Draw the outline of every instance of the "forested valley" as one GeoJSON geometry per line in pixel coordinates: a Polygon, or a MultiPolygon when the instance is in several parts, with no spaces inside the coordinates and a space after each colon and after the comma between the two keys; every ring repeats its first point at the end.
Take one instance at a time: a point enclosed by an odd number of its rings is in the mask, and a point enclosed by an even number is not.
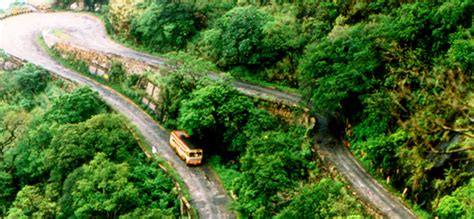
{"type": "MultiPolygon", "coordinates": [[[[218,1],[118,0],[86,0],[89,11],[94,11],[93,3],[103,4],[97,14],[102,19],[111,38],[129,47],[165,58],[174,66],[161,75],[151,71],[143,75],[126,75],[122,66],[113,64],[107,84],[139,103],[143,94],[138,85],[145,78],[153,82],[160,90],[156,110],[149,114],[170,130],[186,130],[205,151],[205,163],[210,164],[217,173],[233,202],[230,207],[242,218],[324,218],[337,217],[364,218],[372,215],[342,179],[323,164],[315,148],[318,126],[310,127],[285,120],[262,108],[258,99],[244,95],[232,85],[234,79],[303,96],[300,106],[309,108],[311,114],[328,118],[332,134],[340,139],[372,174],[421,218],[472,218],[474,214],[473,152],[474,148],[474,77],[472,70],[474,59],[473,19],[474,2],[469,0],[454,0],[426,2],[381,0],[367,1],[325,1],[321,0],[275,1],[223,0],[218,1]],[[217,79],[208,77],[209,72],[222,73],[217,79]]],[[[2,215],[10,218],[27,217],[179,217],[179,200],[173,181],[143,154],[127,122],[102,102],[96,93],[85,87],[76,87],[67,82],[55,79],[38,67],[27,65],[20,70],[0,72],[0,203],[2,215]]],[[[86,64],[64,59],[53,51],[56,59],[88,74],[86,64]]],[[[66,0],[59,6],[71,4],[75,0],[66,0]]]]}
{"type": "MultiPolygon", "coordinates": [[[[110,33],[118,40],[146,51],[180,59],[207,70],[229,72],[233,77],[263,85],[273,84],[277,88],[301,93],[305,105],[315,112],[334,117],[341,136],[348,140],[347,145],[373,174],[385,181],[416,208],[423,209],[422,216],[461,217],[473,217],[473,181],[474,93],[472,68],[474,60],[473,19],[474,2],[458,0],[436,2],[390,1],[256,1],[173,1],[145,0],[130,2],[131,8],[114,7],[120,1],[111,1],[105,10],[106,24],[110,33]]],[[[323,181],[313,177],[315,171],[303,171],[295,176],[295,169],[310,170],[311,163],[305,165],[305,146],[300,155],[290,148],[296,145],[313,144],[309,139],[297,142],[304,134],[288,129],[276,133],[267,127],[264,113],[253,114],[244,98],[235,98],[221,86],[204,86],[191,83],[195,78],[188,75],[193,71],[188,68],[186,74],[163,80],[168,102],[162,106],[168,115],[161,119],[173,127],[183,128],[205,140],[207,136],[214,136],[210,145],[217,144],[222,155],[220,161],[240,173],[230,186],[237,194],[237,209],[245,216],[263,216],[297,214],[306,211],[303,199],[309,202],[323,181]],[[307,182],[310,186],[286,190],[297,181],[307,182]],[[274,178],[276,170],[286,168],[288,177],[274,178]],[[272,173],[272,178],[265,175],[266,168],[272,173]],[[280,214],[274,210],[285,208],[280,214]]]]}
{"type": "Polygon", "coordinates": [[[126,121],[107,107],[95,92],[86,87],[77,87],[70,82],[52,78],[45,70],[31,65],[26,65],[19,70],[0,72],[0,216],[7,218],[86,218],[99,216],[108,218],[167,217],[179,217],[179,201],[174,182],[162,169],[158,168],[158,164],[147,159],[137,143],[126,121]]]}

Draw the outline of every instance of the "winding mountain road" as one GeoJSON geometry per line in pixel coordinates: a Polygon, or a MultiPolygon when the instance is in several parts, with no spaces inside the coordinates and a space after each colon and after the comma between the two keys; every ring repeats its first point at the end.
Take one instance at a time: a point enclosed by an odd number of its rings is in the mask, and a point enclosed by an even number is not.
{"type": "MultiPolygon", "coordinates": [[[[201,218],[235,218],[234,213],[228,209],[229,199],[218,180],[207,165],[191,168],[186,166],[174,153],[168,145],[169,133],[160,127],[137,106],[119,94],[83,76],[61,66],[51,58],[37,44],[36,40],[43,30],[60,30],[68,33],[71,38],[71,42],[79,46],[100,51],[137,59],[151,63],[160,64],[165,63],[162,59],[135,51],[118,44],[109,39],[101,22],[95,17],[85,14],[61,12],[59,13],[34,13],[13,17],[0,21],[0,47],[9,53],[42,67],[59,76],[90,87],[98,92],[106,102],[136,125],[140,132],[159,154],[173,166],[183,179],[190,192],[192,205],[196,207],[201,218]]],[[[389,218],[415,218],[414,214],[391,195],[364,170],[345,147],[327,132],[324,118],[319,118],[321,130],[318,140],[321,152],[334,164],[351,185],[353,190],[357,192],[360,198],[389,218]]],[[[301,98],[297,95],[235,81],[234,85],[240,90],[245,93],[277,99],[292,104],[298,104],[301,98]]]]}
{"type": "Polygon", "coordinates": [[[318,151],[323,158],[330,160],[338,170],[345,178],[353,190],[357,193],[359,198],[365,203],[369,204],[376,211],[386,217],[397,219],[405,219],[416,218],[416,215],[408,208],[401,203],[398,199],[393,196],[368,173],[354,157],[348,149],[342,144],[341,140],[333,136],[331,132],[328,128],[328,119],[318,115],[319,128],[316,142],[317,140],[318,151]]]}
{"type": "MultiPolygon", "coordinates": [[[[198,211],[201,218],[235,218],[234,213],[228,209],[229,199],[215,175],[210,171],[208,166],[204,166],[191,168],[185,165],[168,145],[169,133],[157,125],[155,121],[134,104],[119,94],[94,81],[72,71],[60,65],[51,58],[37,44],[36,40],[43,30],[51,29],[72,30],[82,32],[84,36],[94,35],[106,42],[103,29],[95,18],[90,16],[70,13],[51,13],[47,14],[33,13],[9,18],[0,22],[0,48],[13,55],[40,66],[57,75],[80,84],[89,86],[100,94],[103,99],[113,108],[134,123],[145,139],[161,157],[168,161],[179,174],[184,181],[190,193],[191,203],[198,211]]],[[[113,43],[109,43],[113,52],[120,52],[120,47],[115,47],[113,43]]],[[[93,47],[97,45],[95,40],[90,39],[91,43],[87,45],[93,47]]]]}

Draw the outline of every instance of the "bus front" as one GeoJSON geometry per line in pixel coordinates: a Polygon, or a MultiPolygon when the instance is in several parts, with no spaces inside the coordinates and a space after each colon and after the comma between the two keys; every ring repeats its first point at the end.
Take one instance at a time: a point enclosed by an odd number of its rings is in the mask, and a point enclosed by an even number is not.
{"type": "Polygon", "coordinates": [[[198,165],[202,163],[203,153],[201,149],[194,149],[190,150],[187,157],[186,158],[186,164],[191,165],[198,165]]]}

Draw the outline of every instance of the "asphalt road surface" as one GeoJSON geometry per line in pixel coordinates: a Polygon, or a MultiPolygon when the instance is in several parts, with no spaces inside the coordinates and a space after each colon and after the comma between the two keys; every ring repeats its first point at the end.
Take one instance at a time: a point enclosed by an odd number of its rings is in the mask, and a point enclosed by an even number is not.
{"type": "Polygon", "coordinates": [[[353,156],[349,150],[342,144],[341,140],[333,136],[328,127],[328,121],[325,117],[318,116],[319,128],[317,140],[318,150],[322,157],[331,161],[350,185],[351,189],[355,191],[360,199],[386,217],[397,219],[405,219],[416,218],[415,214],[392,195],[369,174],[353,156]]]}
{"type": "MultiPolygon", "coordinates": [[[[60,30],[66,32],[71,37],[70,41],[76,45],[104,52],[111,53],[156,64],[164,64],[163,59],[158,58],[129,49],[112,41],[108,38],[101,22],[95,17],[84,14],[61,12],[57,13],[32,13],[8,18],[0,22],[0,47],[12,54],[42,67],[62,77],[88,86],[97,91],[106,102],[136,125],[140,132],[159,154],[173,166],[183,179],[190,192],[192,204],[198,211],[201,218],[235,218],[234,213],[228,209],[229,199],[215,175],[210,171],[208,166],[195,167],[191,168],[185,165],[174,153],[168,145],[169,133],[160,128],[154,121],[136,106],[124,97],[109,89],[58,64],[43,51],[37,44],[36,40],[43,30],[60,30]]],[[[321,128],[318,140],[320,147],[320,152],[336,166],[341,175],[343,175],[360,198],[385,216],[391,218],[415,218],[414,214],[389,193],[366,172],[348,150],[335,138],[328,133],[326,119],[318,118],[321,128]]],[[[244,93],[277,99],[292,104],[298,104],[301,99],[298,95],[245,83],[240,81],[235,81],[234,86],[244,93]]]]}
{"type": "MultiPolygon", "coordinates": [[[[229,199],[217,178],[209,171],[207,166],[194,167],[190,168],[180,159],[168,145],[169,133],[160,128],[150,117],[124,97],[109,89],[83,76],[61,66],[51,58],[37,45],[36,40],[42,30],[51,29],[64,29],[75,30],[78,34],[83,30],[85,36],[97,35],[99,40],[95,41],[90,37],[91,44],[87,44],[92,47],[97,46],[97,42],[107,41],[104,35],[105,33],[95,18],[88,16],[70,13],[51,13],[45,14],[34,13],[8,18],[0,22],[0,48],[4,49],[9,53],[42,67],[62,77],[90,87],[99,93],[102,98],[111,106],[135,124],[148,143],[152,145],[155,151],[172,165],[183,179],[190,193],[191,203],[198,211],[201,218],[235,218],[234,213],[228,209],[229,199]]],[[[112,50],[116,49],[121,47],[111,47],[112,50]]],[[[104,49],[106,44],[101,45],[104,49]]]]}

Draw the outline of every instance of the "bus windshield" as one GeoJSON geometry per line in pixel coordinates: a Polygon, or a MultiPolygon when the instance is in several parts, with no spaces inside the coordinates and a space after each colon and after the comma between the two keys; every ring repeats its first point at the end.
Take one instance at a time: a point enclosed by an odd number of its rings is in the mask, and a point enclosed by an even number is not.
{"type": "Polygon", "coordinates": [[[202,155],[202,153],[200,152],[191,152],[189,156],[192,157],[201,157],[202,155]]]}

